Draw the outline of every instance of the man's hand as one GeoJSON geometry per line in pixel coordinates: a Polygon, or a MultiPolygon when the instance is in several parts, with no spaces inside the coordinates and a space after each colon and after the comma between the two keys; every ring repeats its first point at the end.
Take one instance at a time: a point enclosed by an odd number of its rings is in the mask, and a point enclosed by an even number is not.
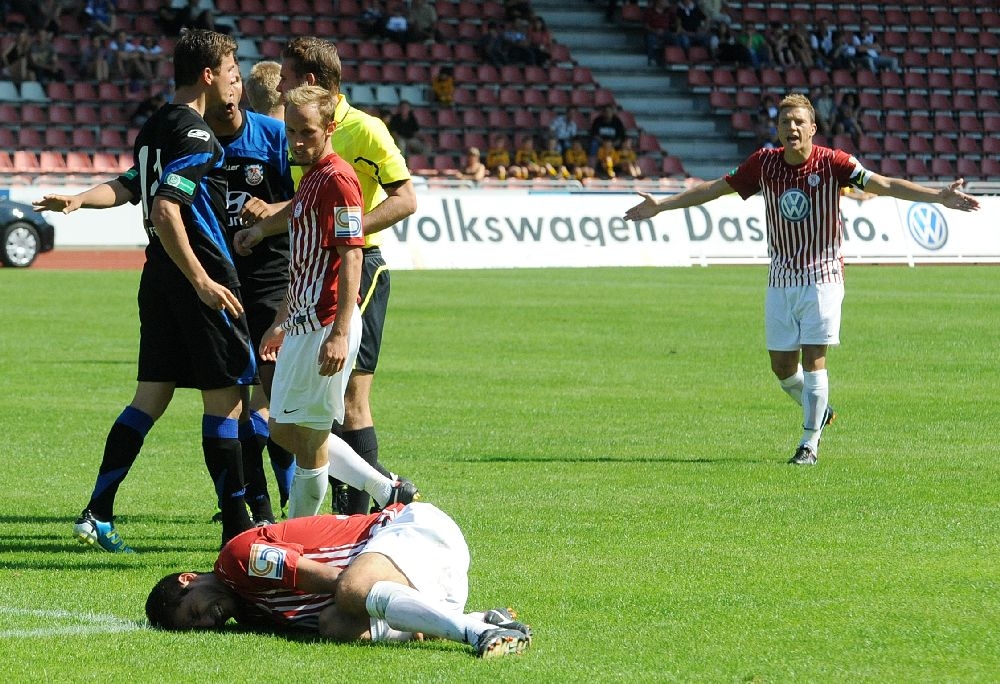
{"type": "Polygon", "coordinates": [[[318,360],[319,374],[325,376],[332,376],[344,369],[348,352],[348,337],[344,334],[337,334],[335,330],[332,330],[321,346],[318,360]]]}
{"type": "Polygon", "coordinates": [[[256,197],[252,197],[244,203],[240,216],[245,225],[252,226],[262,220],[276,213],[285,204],[283,203],[273,206],[265,202],[260,198],[256,197]]]}
{"type": "Polygon", "coordinates": [[[47,194],[42,199],[32,201],[32,206],[35,211],[47,211],[60,212],[64,214],[68,214],[80,208],[83,202],[79,195],[73,196],[54,194],[47,194]]]}
{"type": "Polygon", "coordinates": [[[958,179],[941,191],[941,202],[946,207],[962,211],[974,211],[980,209],[980,204],[977,199],[960,191],[964,184],[964,179],[958,179]]]}
{"type": "Polygon", "coordinates": [[[243,312],[243,308],[241,303],[234,293],[227,288],[212,280],[208,280],[207,282],[197,285],[196,290],[200,299],[205,305],[214,310],[221,311],[226,311],[234,317],[239,317],[243,312]]]}
{"type": "Polygon", "coordinates": [[[655,216],[659,213],[659,208],[656,200],[651,194],[643,192],[637,193],[644,198],[643,202],[627,210],[624,217],[627,220],[638,220],[651,218],[655,216]]]}
{"type": "Polygon", "coordinates": [[[233,237],[233,245],[236,252],[242,256],[247,256],[252,252],[252,248],[261,242],[263,237],[259,228],[253,225],[252,227],[239,230],[233,237]]]}
{"type": "Polygon", "coordinates": [[[266,331],[263,336],[258,350],[262,360],[272,362],[276,361],[278,352],[283,342],[284,334],[284,330],[279,326],[275,325],[266,331]]]}

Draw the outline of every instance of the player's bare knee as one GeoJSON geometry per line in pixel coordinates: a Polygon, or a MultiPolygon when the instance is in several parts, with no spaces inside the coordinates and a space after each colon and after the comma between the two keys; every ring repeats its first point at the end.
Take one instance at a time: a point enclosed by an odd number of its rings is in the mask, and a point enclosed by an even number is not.
{"type": "Polygon", "coordinates": [[[362,617],[345,615],[339,606],[333,605],[320,613],[318,621],[318,630],[321,637],[338,642],[350,642],[370,639],[369,622],[367,615],[362,617]]]}

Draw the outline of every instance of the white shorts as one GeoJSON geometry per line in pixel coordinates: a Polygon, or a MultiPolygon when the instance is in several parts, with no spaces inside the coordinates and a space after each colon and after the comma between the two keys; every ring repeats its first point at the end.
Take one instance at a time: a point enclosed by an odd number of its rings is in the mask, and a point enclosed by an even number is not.
{"type": "Polygon", "coordinates": [[[290,423],[321,431],[330,431],[333,422],[343,422],[345,410],[344,397],[361,340],[362,326],[360,310],[355,306],[351,318],[348,341],[348,356],[346,360],[344,370],[332,376],[320,376],[318,360],[321,346],[328,335],[333,323],[320,330],[301,334],[286,334],[278,354],[272,385],[270,401],[270,416],[276,423],[290,423]]]}
{"type": "Polygon", "coordinates": [[[375,531],[361,553],[379,553],[390,559],[417,590],[447,604],[452,609],[463,612],[468,596],[468,574],[470,563],[470,554],[463,535],[454,521],[446,514],[431,504],[418,502],[407,505],[393,521],[375,531]]]}
{"type": "Polygon", "coordinates": [[[765,303],[765,321],[767,349],[773,351],[797,351],[804,345],[837,345],[840,341],[839,337],[842,304],[845,292],[843,283],[823,283],[812,285],[785,287],[767,287],[765,303]]]}

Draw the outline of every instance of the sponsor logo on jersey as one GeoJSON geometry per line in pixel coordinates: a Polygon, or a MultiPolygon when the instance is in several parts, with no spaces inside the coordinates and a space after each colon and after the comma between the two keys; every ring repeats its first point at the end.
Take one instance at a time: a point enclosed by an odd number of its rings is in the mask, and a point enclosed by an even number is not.
{"type": "Polygon", "coordinates": [[[207,131],[199,129],[192,129],[188,131],[187,136],[188,137],[196,138],[208,142],[211,138],[211,134],[207,131]]]}
{"type": "Polygon", "coordinates": [[[282,580],[286,566],[286,556],[287,550],[265,544],[259,543],[251,546],[247,571],[249,577],[282,580]]]}
{"type": "Polygon", "coordinates": [[[362,221],[362,208],[357,206],[350,207],[335,207],[334,211],[335,225],[335,231],[334,236],[337,238],[353,238],[363,236],[362,221]]]}
{"type": "Polygon", "coordinates": [[[176,188],[189,195],[194,195],[196,186],[194,182],[177,174],[171,173],[167,175],[164,181],[165,184],[176,188]]]}
{"type": "Polygon", "coordinates": [[[780,197],[778,203],[779,211],[786,220],[793,222],[797,222],[806,218],[810,212],[810,200],[806,193],[797,188],[793,188],[784,192],[780,197]]]}
{"type": "Polygon", "coordinates": [[[245,191],[231,191],[227,193],[227,211],[230,216],[238,217],[242,210],[247,200],[253,196],[245,191]]]}
{"type": "Polygon", "coordinates": [[[245,178],[248,185],[253,186],[259,185],[264,179],[264,170],[262,164],[248,164],[245,168],[245,178]]]}
{"type": "Polygon", "coordinates": [[[916,203],[911,206],[907,214],[906,224],[911,236],[917,244],[926,249],[933,251],[940,250],[946,243],[948,239],[948,229],[947,222],[943,214],[934,205],[923,203],[916,203]]]}

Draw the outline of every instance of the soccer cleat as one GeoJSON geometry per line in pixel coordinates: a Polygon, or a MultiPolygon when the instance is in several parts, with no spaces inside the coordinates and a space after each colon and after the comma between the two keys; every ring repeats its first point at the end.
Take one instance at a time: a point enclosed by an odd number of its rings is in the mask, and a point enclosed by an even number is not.
{"type": "Polygon", "coordinates": [[[530,644],[532,636],[532,631],[529,625],[516,621],[517,614],[512,608],[496,608],[484,612],[483,621],[501,628],[518,631],[525,635],[530,644]]]}
{"type": "Polygon", "coordinates": [[[788,462],[789,464],[802,465],[815,465],[817,462],[817,456],[813,449],[807,445],[800,445],[793,456],[788,462]]]}
{"type": "Polygon", "coordinates": [[[389,500],[385,503],[384,507],[397,503],[408,504],[421,499],[421,495],[415,484],[407,479],[403,478],[398,478],[393,485],[389,500]]]}
{"type": "Polygon", "coordinates": [[[825,411],[823,421],[823,426],[824,428],[834,423],[837,417],[837,413],[835,411],[832,407],[828,405],[825,411]]]}
{"type": "Polygon", "coordinates": [[[484,659],[492,659],[510,655],[522,654],[530,646],[530,638],[522,632],[516,630],[497,627],[483,632],[479,637],[476,644],[477,657],[484,659]]]}
{"type": "Polygon", "coordinates": [[[97,545],[102,549],[110,553],[136,553],[133,549],[127,546],[112,522],[106,522],[96,519],[89,509],[85,509],[74,524],[74,535],[81,544],[97,545]]]}

